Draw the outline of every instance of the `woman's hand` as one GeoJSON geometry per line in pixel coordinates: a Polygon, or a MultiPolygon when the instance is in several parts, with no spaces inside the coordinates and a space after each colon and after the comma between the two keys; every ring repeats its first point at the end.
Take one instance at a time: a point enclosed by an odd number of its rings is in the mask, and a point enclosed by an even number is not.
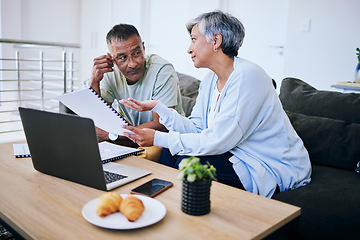
{"type": "Polygon", "coordinates": [[[137,127],[127,126],[123,126],[123,128],[129,130],[133,132],[133,134],[131,133],[124,132],[124,135],[137,144],[142,147],[146,147],[153,146],[155,131],[154,129],[145,128],[141,129],[135,128],[137,127]]]}
{"type": "Polygon", "coordinates": [[[153,109],[156,105],[158,102],[157,100],[153,100],[141,101],[136,100],[132,98],[130,98],[127,100],[123,99],[118,101],[126,107],[133,110],[140,111],[138,112],[145,111],[149,111],[153,109]]]}

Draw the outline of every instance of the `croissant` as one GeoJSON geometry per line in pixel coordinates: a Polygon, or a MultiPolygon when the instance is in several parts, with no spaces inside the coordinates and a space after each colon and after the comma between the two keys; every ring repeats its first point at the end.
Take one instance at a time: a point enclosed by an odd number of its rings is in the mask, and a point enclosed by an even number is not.
{"type": "Polygon", "coordinates": [[[123,200],[123,199],[120,194],[112,192],[108,192],[100,196],[98,201],[97,204],[97,210],[96,212],[98,216],[103,217],[107,216],[118,211],[121,203],[123,200]]]}
{"type": "Polygon", "coordinates": [[[120,211],[130,222],[134,222],[135,221],[140,217],[143,212],[145,208],[141,200],[138,198],[134,196],[130,195],[128,195],[122,202],[120,206],[120,211]]]}

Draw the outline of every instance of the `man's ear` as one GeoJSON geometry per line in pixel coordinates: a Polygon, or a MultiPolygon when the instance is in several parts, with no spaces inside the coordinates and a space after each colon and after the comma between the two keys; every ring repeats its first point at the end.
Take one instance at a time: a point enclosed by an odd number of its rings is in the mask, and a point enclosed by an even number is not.
{"type": "Polygon", "coordinates": [[[221,45],[222,41],[222,35],[219,33],[215,33],[214,36],[214,48],[218,49],[221,45]]]}
{"type": "Polygon", "coordinates": [[[145,47],[144,42],[142,42],[142,46],[145,53],[145,47]]]}

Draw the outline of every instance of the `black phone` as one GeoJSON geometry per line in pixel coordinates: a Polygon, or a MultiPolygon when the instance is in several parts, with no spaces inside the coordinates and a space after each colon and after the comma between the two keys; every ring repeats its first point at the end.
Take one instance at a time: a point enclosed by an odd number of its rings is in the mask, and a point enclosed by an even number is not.
{"type": "Polygon", "coordinates": [[[167,189],[173,186],[173,184],[172,182],[159,179],[157,179],[155,178],[131,190],[130,194],[138,194],[147,196],[152,197],[154,197],[167,189]]]}

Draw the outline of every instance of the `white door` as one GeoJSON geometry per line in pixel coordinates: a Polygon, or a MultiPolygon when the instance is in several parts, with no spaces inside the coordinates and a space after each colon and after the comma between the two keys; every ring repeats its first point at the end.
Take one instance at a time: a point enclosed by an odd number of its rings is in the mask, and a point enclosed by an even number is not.
{"type": "Polygon", "coordinates": [[[229,0],[225,6],[228,12],[235,16],[244,24],[245,30],[245,37],[243,45],[240,49],[239,56],[254,62],[261,66],[272,78],[276,80],[278,86],[277,90],[279,90],[280,83],[284,77],[284,51],[286,51],[285,45],[288,10],[288,0],[274,0],[270,1],[266,0],[229,0]]]}

